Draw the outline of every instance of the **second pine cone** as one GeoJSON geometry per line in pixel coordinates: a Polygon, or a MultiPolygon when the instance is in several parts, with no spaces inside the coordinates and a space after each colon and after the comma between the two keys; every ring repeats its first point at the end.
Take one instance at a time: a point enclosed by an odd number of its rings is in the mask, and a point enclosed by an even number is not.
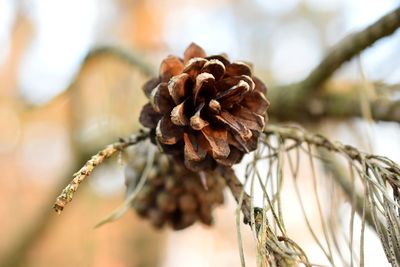
{"type": "MultiPolygon", "coordinates": [[[[156,152],[153,166],[143,187],[133,201],[132,206],[139,216],[149,219],[154,226],[158,228],[168,225],[177,230],[183,229],[199,221],[207,225],[211,225],[213,221],[212,213],[214,208],[224,202],[224,196],[223,192],[225,185],[225,180],[215,172],[205,172],[205,181],[207,188],[202,184],[199,174],[188,170],[184,165],[175,161],[171,161],[170,157],[159,152],[156,152]]],[[[149,148],[149,144],[144,144],[137,147],[130,153],[128,164],[125,171],[126,185],[128,190],[128,194],[134,190],[138,183],[146,164],[146,155],[149,148]]]]}

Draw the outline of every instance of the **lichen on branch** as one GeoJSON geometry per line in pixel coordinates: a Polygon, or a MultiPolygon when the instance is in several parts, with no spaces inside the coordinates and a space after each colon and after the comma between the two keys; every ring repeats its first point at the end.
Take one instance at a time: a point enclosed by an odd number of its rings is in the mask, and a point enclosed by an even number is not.
{"type": "Polygon", "coordinates": [[[109,145],[103,149],[93,156],[91,158],[79,171],[74,174],[72,180],[56,199],[53,207],[56,212],[60,214],[68,203],[72,201],[74,194],[77,190],[82,181],[83,181],[92,173],[96,166],[100,164],[105,160],[109,158],[116,153],[121,151],[128,147],[136,144],[148,138],[148,132],[141,130],[137,135],[133,135],[126,139],[121,139],[117,142],[109,145]]]}

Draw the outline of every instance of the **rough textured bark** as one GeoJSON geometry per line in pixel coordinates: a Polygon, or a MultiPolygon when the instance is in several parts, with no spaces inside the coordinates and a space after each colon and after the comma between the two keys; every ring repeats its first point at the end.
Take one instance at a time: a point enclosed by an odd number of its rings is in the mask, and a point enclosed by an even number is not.
{"type": "MultiPolygon", "coordinates": [[[[300,89],[296,86],[280,87],[272,88],[269,92],[269,97],[271,104],[268,113],[270,118],[282,121],[314,122],[324,118],[339,118],[343,119],[357,117],[363,117],[361,105],[363,100],[360,96],[362,89],[360,84],[354,83],[353,88],[342,93],[339,87],[335,87],[335,85],[327,85],[323,91],[311,95],[305,99],[296,94],[302,94],[300,89]]],[[[379,97],[369,100],[369,105],[371,109],[372,118],[377,121],[400,122],[400,101],[391,99],[384,97],[379,97]]]]}

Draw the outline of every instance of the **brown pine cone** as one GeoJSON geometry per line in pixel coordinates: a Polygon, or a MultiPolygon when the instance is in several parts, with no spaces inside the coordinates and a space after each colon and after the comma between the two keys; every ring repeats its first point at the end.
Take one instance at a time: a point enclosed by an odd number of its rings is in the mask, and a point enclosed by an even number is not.
{"type": "Polygon", "coordinates": [[[266,98],[266,87],[259,79],[253,76],[251,68],[248,64],[241,62],[230,62],[225,55],[206,56],[204,49],[193,43],[186,49],[183,59],[171,55],[162,61],[159,76],[150,80],[144,85],[143,89],[150,101],[143,107],[140,117],[140,123],[152,130],[154,140],[165,153],[171,154],[184,161],[186,167],[194,171],[214,168],[218,164],[229,166],[239,162],[245,153],[256,149],[259,135],[265,125],[266,113],[269,104],[266,98]]]}
{"type": "MultiPolygon", "coordinates": [[[[170,158],[165,154],[158,152],[155,158],[154,164],[146,181],[143,187],[133,201],[132,206],[139,216],[149,219],[155,227],[160,228],[166,224],[170,225],[173,229],[178,230],[183,229],[198,221],[210,226],[213,222],[212,211],[217,206],[223,204],[224,198],[223,192],[225,185],[225,180],[220,176],[214,172],[204,172],[206,181],[207,189],[202,184],[198,173],[193,172],[184,167],[182,163],[172,162],[170,158]]],[[[136,188],[142,173],[145,167],[146,153],[148,146],[143,145],[135,148],[129,155],[130,159],[125,170],[125,177],[128,194],[136,188]]]]}

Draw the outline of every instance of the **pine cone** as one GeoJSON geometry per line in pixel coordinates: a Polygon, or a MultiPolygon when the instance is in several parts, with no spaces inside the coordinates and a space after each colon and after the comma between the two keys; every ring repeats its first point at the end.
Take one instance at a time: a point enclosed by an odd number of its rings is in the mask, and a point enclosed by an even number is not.
{"type": "MultiPolygon", "coordinates": [[[[155,227],[160,228],[168,223],[173,229],[178,230],[183,229],[198,221],[210,226],[213,223],[212,212],[215,207],[222,204],[224,200],[223,192],[225,185],[225,180],[220,176],[214,172],[205,172],[207,190],[202,184],[198,174],[190,171],[181,163],[171,162],[170,158],[166,155],[159,152],[156,155],[154,164],[146,181],[143,187],[133,201],[132,206],[139,216],[149,219],[155,227]]],[[[128,194],[134,190],[138,183],[145,166],[146,155],[148,147],[144,145],[135,148],[125,170],[125,177],[128,194]]]]}
{"type": "Polygon", "coordinates": [[[256,149],[258,138],[265,124],[266,112],[269,104],[265,96],[266,92],[266,87],[259,79],[252,75],[251,66],[242,62],[230,62],[225,55],[206,56],[204,49],[193,43],[186,49],[183,59],[171,55],[162,61],[159,76],[150,80],[144,85],[143,89],[150,101],[143,107],[140,117],[140,123],[152,130],[153,139],[165,153],[171,154],[184,161],[186,167],[194,171],[215,168],[218,164],[229,166],[239,162],[245,153],[256,149]]]}

